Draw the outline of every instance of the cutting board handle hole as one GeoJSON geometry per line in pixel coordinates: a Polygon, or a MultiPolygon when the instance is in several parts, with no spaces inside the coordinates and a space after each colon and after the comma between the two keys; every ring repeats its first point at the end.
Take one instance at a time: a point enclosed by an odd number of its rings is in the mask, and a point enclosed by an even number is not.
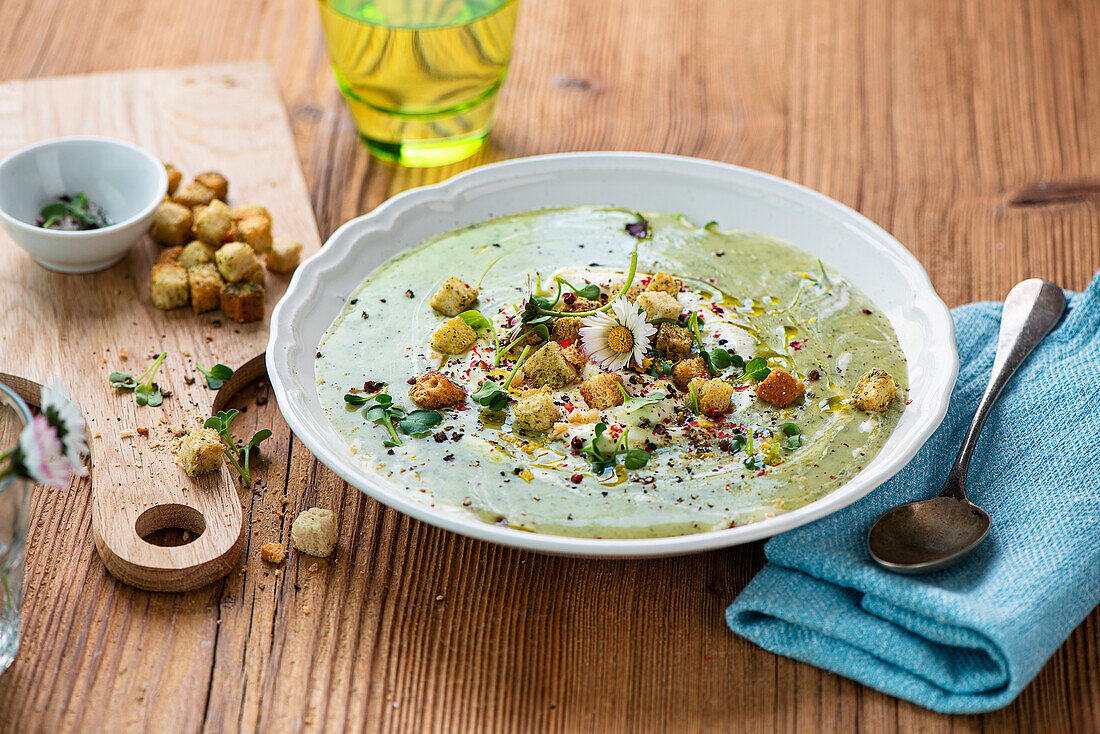
{"type": "Polygon", "coordinates": [[[181,504],[165,504],[154,506],[144,511],[135,521],[135,530],[138,536],[151,545],[168,547],[184,545],[192,542],[202,535],[206,528],[205,518],[197,509],[181,504]]]}

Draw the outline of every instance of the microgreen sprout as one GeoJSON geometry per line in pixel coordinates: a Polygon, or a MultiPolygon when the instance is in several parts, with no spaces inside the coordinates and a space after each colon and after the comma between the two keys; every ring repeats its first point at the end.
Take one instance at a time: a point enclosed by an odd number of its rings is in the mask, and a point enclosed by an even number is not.
{"type": "MultiPolygon", "coordinates": [[[[610,298],[606,304],[594,309],[578,312],[560,312],[552,310],[557,301],[551,301],[547,298],[533,294],[524,305],[522,310],[523,316],[522,320],[524,325],[533,325],[546,322],[553,318],[579,318],[589,316],[609,310],[616,298],[625,294],[631,286],[637,270],[638,254],[637,245],[631,255],[629,270],[621,289],[610,298]]],[[[559,281],[559,297],[561,285],[559,281]]],[[[595,292],[598,296],[598,287],[595,292]]]]}
{"type": "Polygon", "coordinates": [[[161,405],[163,401],[163,395],[153,379],[166,357],[166,352],[162,352],[155,359],[151,366],[137,378],[128,373],[115,371],[109,374],[109,382],[114,388],[134,391],[136,403],[140,406],[148,405],[154,407],[161,405]]]}
{"type": "Polygon", "coordinates": [[[581,451],[591,465],[593,470],[596,474],[602,474],[606,469],[615,467],[619,455],[623,455],[623,467],[628,470],[637,470],[643,468],[648,462],[651,457],[649,452],[642,449],[632,449],[628,447],[628,432],[625,428],[613,445],[610,453],[600,448],[601,439],[608,428],[607,423],[599,422],[595,426],[593,439],[585,443],[581,451]]]}
{"type": "Polygon", "coordinates": [[[207,385],[211,390],[216,390],[222,387],[222,385],[232,377],[234,372],[230,367],[220,363],[207,370],[196,364],[197,370],[205,376],[207,385]]]}
{"type": "Polygon", "coordinates": [[[498,353],[498,344],[496,331],[491,321],[477,310],[468,310],[459,314],[460,318],[477,333],[488,330],[492,338],[494,353],[498,353]]]}
{"type": "Polygon", "coordinates": [[[701,410],[696,385],[693,381],[689,386],[689,392],[685,402],[686,406],[696,415],[700,414],[701,410]]]}
{"type": "Polygon", "coordinates": [[[102,227],[107,225],[106,220],[95,212],[89,210],[88,201],[84,193],[79,193],[69,198],[60,198],[44,206],[41,210],[39,216],[43,221],[41,227],[48,228],[70,216],[92,227],[102,227]]]}
{"type": "Polygon", "coordinates": [[[770,369],[767,365],[767,360],[763,357],[755,357],[744,364],[744,374],[742,379],[747,379],[757,381],[763,381],[770,373],[770,369]]]}
{"type": "Polygon", "coordinates": [[[256,432],[244,446],[238,446],[233,436],[229,430],[229,425],[240,412],[232,408],[228,411],[220,411],[217,415],[209,417],[204,423],[204,427],[214,429],[226,445],[223,450],[237,471],[245,485],[251,485],[250,466],[250,457],[252,449],[258,447],[260,443],[272,436],[272,431],[266,428],[256,432]]]}
{"type": "Polygon", "coordinates": [[[784,450],[792,451],[802,446],[802,437],[800,428],[794,423],[788,422],[780,425],[780,428],[785,436],[785,438],[781,445],[784,450]]]}
{"type": "Polygon", "coordinates": [[[617,383],[618,387],[624,398],[624,408],[627,413],[631,414],[641,409],[656,404],[667,397],[666,393],[658,392],[653,392],[646,395],[633,397],[628,394],[621,383],[617,383]]]}
{"type": "Polygon", "coordinates": [[[486,380],[471,396],[477,403],[492,411],[499,411],[504,410],[510,400],[508,391],[521,366],[530,352],[530,345],[526,345],[520,355],[502,387],[490,380],[486,380]]]}
{"type": "Polygon", "coordinates": [[[388,448],[401,445],[400,434],[420,438],[430,433],[432,428],[440,424],[444,418],[439,411],[419,409],[407,412],[399,406],[393,405],[392,397],[383,390],[372,395],[346,394],[344,400],[348,407],[356,409],[373,401],[374,405],[369,406],[364,412],[364,418],[385,428],[390,438],[383,440],[383,446],[388,448]]]}
{"type": "Polygon", "coordinates": [[[718,375],[729,367],[742,368],[745,364],[743,358],[722,347],[717,347],[708,351],[704,346],[697,313],[692,312],[688,322],[689,329],[697,346],[703,360],[711,374],[718,375]]]}

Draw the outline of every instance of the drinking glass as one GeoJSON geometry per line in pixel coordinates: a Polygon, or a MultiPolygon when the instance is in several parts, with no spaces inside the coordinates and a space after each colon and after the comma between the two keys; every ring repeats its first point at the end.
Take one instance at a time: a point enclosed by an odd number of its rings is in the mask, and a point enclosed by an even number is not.
{"type": "MultiPolygon", "coordinates": [[[[25,543],[30,509],[31,483],[23,478],[10,475],[0,479],[0,673],[7,669],[16,655],[19,639],[25,543]]],[[[32,417],[27,405],[7,386],[0,382],[0,447],[12,447],[17,443],[20,432],[32,417]]]]}
{"type": "Polygon", "coordinates": [[[375,156],[413,167],[445,165],[475,154],[490,132],[497,94],[504,81],[511,55],[518,0],[319,0],[322,23],[337,81],[353,115],[361,137],[375,156]]]}

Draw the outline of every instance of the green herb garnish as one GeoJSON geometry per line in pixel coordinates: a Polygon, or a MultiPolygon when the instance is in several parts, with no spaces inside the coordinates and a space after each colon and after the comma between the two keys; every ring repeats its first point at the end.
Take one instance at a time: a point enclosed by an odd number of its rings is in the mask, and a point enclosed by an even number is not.
{"type": "Polygon", "coordinates": [[[786,450],[793,450],[802,446],[802,437],[800,428],[796,424],[788,422],[780,425],[780,429],[782,430],[786,437],[781,446],[786,450]]]}
{"type": "Polygon", "coordinates": [[[155,359],[151,366],[139,377],[135,378],[129,373],[115,371],[109,374],[109,382],[114,388],[135,391],[135,402],[140,406],[148,405],[154,407],[161,405],[163,401],[163,395],[153,380],[156,374],[166,357],[166,352],[162,352],[155,359]]]}
{"type": "Polygon", "coordinates": [[[685,402],[686,406],[696,415],[700,414],[701,410],[695,382],[693,381],[689,386],[689,392],[685,402]]]}
{"type": "Polygon", "coordinates": [[[701,331],[699,327],[698,314],[693,312],[688,320],[688,326],[702,358],[711,374],[718,375],[723,371],[731,366],[738,368],[744,367],[744,360],[738,355],[722,347],[717,347],[708,351],[704,346],[701,331]]]}
{"type": "Polygon", "coordinates": [[[628,470],[637,470],[645,467],[651,457],[649,452],[642,449],[630,449],[627,445],[627,436],[628,432],[625,428],[609,453],[600,449],[599,444],[602,437],[608,427],[606,423],[600,422],[595,425],[594,438],[586,443],[581,450],[581,454],[585,456],[596,474],[601,474],[607,469],[615,466],[619,455],[623,455],[623,466],[628,470]]]}
{"type": "Polygon", "coordinates": [[[744,364],[744,374],[742,379],[748,379],[756,381],[763,381],[770,373],[770,369],[767,365],[767,360],[763,357],[755,357],[744,364]]]}
{"type": "Polygon", "coordinates": [[[388,448],[401,445],[400,434],[420,438],[430,433],[432,428],[440,424],[444,420],[440,411],[419,409],[407,412],[402,408],[393,404],[392,397],[385,390],[372,395],[361,395],[349,393],[344,396],[345,401],[349,407],[357,408],[373,401],[374,405],[369,406],[364,412],[364,418],[385,428],[390,438],[383,440],[383,446],[388,448]]]}
{"type": "Polygon", "coordinates": [[[228,411],[221,411],[216,415],[209,418],[204,422],[204,427],[214,429],[219,435],[227,446],[223,446],[223,450],[241,477],[242,481],[245,485],[251,485],[250,470],[250,456],[253,448],[258,447],[260,443],[272,436],[272,431],[266,428],[256,432],[244,446],[239,447],[229,430],[229,425],[240,412],[232,408],[228,411]]]}
{"type": "Polygon", "coordinates": [[[666,393],[655,392],[642,396],[630,396],[625,390],[622,384],[617,383],[618,387],[624,398],[624,408],[626,412],[631,414],[643,408],[656,404],[667,397],[666,393]]]}
{"type": "Polygon", "coordinates": [[[209,371],[196,364],[197,370],[205,376],[208,387],[213,390],[219,389],[227,381],[233,376],[234,371],[229,367],[221,363],[214,365],[209,371]]]}

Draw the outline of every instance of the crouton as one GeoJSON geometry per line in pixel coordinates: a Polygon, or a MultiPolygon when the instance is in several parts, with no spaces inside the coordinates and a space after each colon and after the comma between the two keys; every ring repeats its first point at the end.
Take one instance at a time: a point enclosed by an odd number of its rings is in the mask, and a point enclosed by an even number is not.
{"type": "Polygon", "coordinates": [[[897,387],[892,377],[881,369],[875,368],[868,371],[861,376],[852,392],[852,404],[860,410],[871,412],[885,412],[897,393],[897,387]]]}
{"type": "Polygon", "coordinates": [[[183,245],[189,238],[192,222],[192,214],[189,208],[171,201],[164,201],[156,208],[149,235],[157,242],[166,245],[183,245]]]}
{"type": "Polygon", "coordinates": [[[563,355],[561,346],[555,342],[548,342],[532,354],[521,367],[522,379],[527,382],[539,387],[545,386],[560,387],[573,382],[577,379],[578,373],[576,368],[563,355]]]}
{"type": "Polygon", "coordinates": [[[337,544],[338,538],[338,532],[334,513],[330,510],[317,508],[311,508],[297,515],[292,524],[291,531],[292,541],[298,550],[310,556],[325,557],[330,556],[337,544]]]}
{"type": "Polygon", "coordinates": [[[674,361],[684,360],[690,353],[694,342],[689,330],[672,323],[660,323],[658,328],[654,343],[655,349],[665,358],[674,361]]]}
{"type": "Polygon", "coordinates": [[[155,262],[155,264],[165,264],[178,262],[180,258],[184,248],[179,246],[173,246],[162,251],[155,262]]]}
{"type": "Polygon", "coordinates": [[[579,333],[581,318],[577,317],[564,317],[553,319],[551,326],[551,340],[560,342],[564,341],[575,342],[579,341],[579,333]]]}
{"type": "Polygon", "coordinates": [[[264,207],[252,204],[246,204],[233,208],[232,212],[235,221],[240,221],[255,217],[261,217],[268,220],[269,224],[272,222],[272,218],[268,210],[264,207]]]}
{"type": "Polygon", "coordinates": [[[652,276],[649,282],[645,287],[645,292],[663,292],[675,298],[681,289],[681,282],[667,273],[659,272],[652,276]]]}
{"type": "Polygon", "coordinates": [[[477,341],[477,333],[461,317],[455,316],[442,323],[432,336],[430,340],[431,347],[438,352],[451,355],[460,354],[468,350],[477,341]]]}
{"type": "Polygon", "coordinates": [[[242,281],[260,265],[255,253],[249,245],[242,243],[231,243],[223,246],[215,252],[215,262],[220,273],[225,280],[232,283],[242,281]]]}
{"type": "Polygon", "coordinates": [[[698,393],[700,414],[713,418],[728,412],[732,409],[732,398],[734,389],[732,385],[720,379],[710,379],[705,382],[698,393]]]}
{"type": "Polygon", "coordinates": [[[215,172],[206,172],[195,176],[194,181],[204,186],[212,191],[216,199],[223,202],[227,200],[228,181],[222,174],[215,172]]]}
{"type": "Polygon", "coordinates": [[[671,370],[671,378],[674,384],[682,391],[686,391],[691,380],[697,378],[709,378],[709,372],[705,362],[701,357],[690,358],[683,360],[674,365],[671,370]]]}
{"type": "Polygon", "coordinates": [[[430,409],[448,408],[464,403],[466,396],[466,391],[436,370],[432,370],[417,378],[413,386],[409,391],[410,398],[421,408],[430,409]]]}
{"type": "Polygon", "coordinates": [[[200,205],[208,205],[215,197],[214,191],[201,184],[193,181],[176,190],[171,197],[172,201],[183,206],[190,208],[200,205]]]}
{"type": "Polygon", "coordinates": [[[223,445],[219,435],[213,428],[197,428],[190,430],[181,440],[177,453],[179,461],[188,476],[192,477],[218,470],[222,463],[223,445]]]}
{"type": "Polygon", "coordinates": [[[282,237],[275,237],[271,249],[264,255],[266,267],[273,272],[286,274],[294,271],[300,262],[303,247],[301,243],[293,239],[282,237]]]}
{"type": "Polygon", "coordinates": [[[230,208],[221,201],[215,200],[200,210],[196,208],[192,227],[195,237],[203,242],[219,246],[233,223],[230,208]]]}
{"type": "Polygon", "coordinates": [[[684,309],[677,299],[662,291],[646,291],[638,295],[635,304],[645,312],[647,321],[652,321],[660,319],[676,319],[684,309]]]}
{"type": "MultiPolygon", "coordinates": [[[[577,313],[594,310],[600,306],[599,302],[587,299],[586,298],[567,293],[559,303],[556,310],[566,313],[577,313]]],[[[578,320],[576,317],[572,320],[578,320]]]]}
{"type": "Polygon", "coordinates": [[[271,542],[263,545],[260,549],[261,558],[265,561],[274,565],[280,565],[285,559],[286,553],[282,545],[277,542],[271,542]]]}
{"type": "Polygon", "coordinates": [[[155,264],[152,268],[150,275],[150,287],[153,305],[157,308],[164,310],[170,310],[187,305],[189,296],[187,270],[177,262],[155,264]]]}
{"type": "Polygon", "coordinates": [[[577,370],[579,374],[590,359],[586,355],[576,344],[572,344],[562,349],[561,353],[565,360],[574,366],[577,370]]]}
{"type": "Polygon", "coordinates": [[[224,283],[216,267],[211,263],[202,263],[187,269],[187,273],[191,305],[194,313],[198,314],[219,308],[222,288],[224,283]]]}
{"type": "Polygon", "coordinates": [[[782,369],[772,369],[766,379],[759,383],[756,388],[756,394],[759,399],[781,408],[789,405],[802,397],[805,391],[805,384],[782,369]]]}
{"type": "Polygon", "coordinates": [[[584,381],[580,389],[581,395],[590,407],[601,410],[623,404],[625,399],[621,388],[624,384],[623,378],[619,374],[613,373],[602,373],[584,381]]]}
{"type": "Polygon", "coordinates": [[[236,231],[240,241],[249,244],[257,253],[264,253],[271,249],[272,245],[271,220],[266,218],[256,216],[236,221],[236,231]]]}
{"type": "Polygon", "coordinates": [[[429,303],[434,310],[446,316],[455,316],[471,307],[477,300],[477,290],[455,277],[451,276],[444,281],[430,299],[429,303]]]}
{"type": "Polygon", "coordinates": [[[561,416],[561,411],[549,393],[540,392],[520,400],[513,408],[515,427],[519,430],[529,432],[544,432],[550,429],[561,416]]]}
{"type": "Polygon", "coordinates": [[[226,283],[222,286],[219,296],[220,306],[225,315],[232,320],[241,323],[263,320],[264,310],[265,291],[263,286],[245,281],[237,283],[226,283]]]}
{"type": "Polygon", "coordinates": [[[170,196],[175,192],[182,180],[182,174],[172,163],[163,163],[166,170],[168,181],[166,194],[170,196]]]}
{"type": "Polygon", "coordinates": [[[183,248],[178,260],[180,264],[189,269],[198,265],[214,263],[215,247],[209,244],[197,240],[193,240],[183,248]]]}

